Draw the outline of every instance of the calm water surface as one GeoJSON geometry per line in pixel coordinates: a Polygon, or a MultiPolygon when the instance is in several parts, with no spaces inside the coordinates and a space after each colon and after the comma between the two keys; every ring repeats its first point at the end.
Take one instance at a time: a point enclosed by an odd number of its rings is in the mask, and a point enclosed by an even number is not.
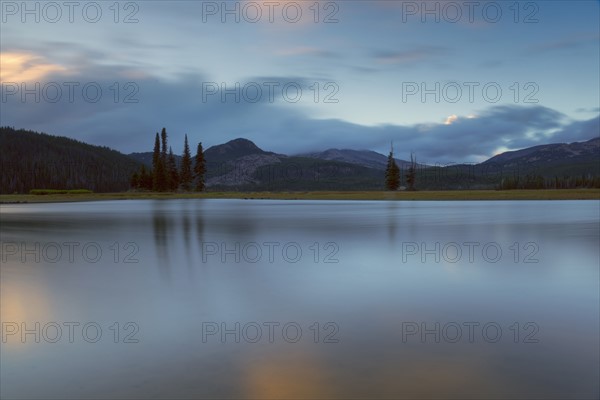
{"type": "Polygon", "coordinates": [[[127,201],[1,206],[0,310],[2,325],[0,397],[4,398],[451,398],[599,398],[599,284],[600,205],[599,201],[437,202],[173,200],[165,201],[127,201]]]}

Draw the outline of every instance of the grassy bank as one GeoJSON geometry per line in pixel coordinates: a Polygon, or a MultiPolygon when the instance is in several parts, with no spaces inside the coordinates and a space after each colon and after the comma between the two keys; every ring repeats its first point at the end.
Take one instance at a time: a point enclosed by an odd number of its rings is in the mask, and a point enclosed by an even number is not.
{"type": "Polygon", "coordinates": [[[23,194],[0,195],[0,203],[33,203],[120,200],[149,199],[267,199],[290,200],[600,200],[600,189],[565,189],[563,190],[517,190],[503,191],[485,190],[441,191],[393,192],[373,191],[339,192],[328,191],[310,192],[211,192],[199,193],[140,193],[134,192],[112,193],[74,193],[41,195],[23,194]]]}

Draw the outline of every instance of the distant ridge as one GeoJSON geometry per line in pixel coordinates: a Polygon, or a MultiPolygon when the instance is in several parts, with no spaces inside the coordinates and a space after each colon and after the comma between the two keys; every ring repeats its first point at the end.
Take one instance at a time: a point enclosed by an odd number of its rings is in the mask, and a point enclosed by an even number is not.
{"type": "MultiPolygon", "coordinates": [[[[385,170],[387,163],[387,156],[370,150],[362,150],[340,149],[331,148],[321,152],[316,152],[301,154],[297,156],[315,158],[325,160],[338,161],[361,165],[367,167],[381,170],[385,170]]],[[[399,167],[403,169],[410,167],[410,162],[402,159],[395,159],[399,167]]]]}
{"type": "Polygon", "coordinates": [[[540,145],[520,150],[504,152],[489,159],[483,163],[493,163],[505,165],[510,165],[516,163],[523,165],[532,164],[554,164],[559,163],[563,164],[570,161],[575,160],[579,163],[588,161],[600,163],[599,155],[600,151],[600,136],[587,141],[581,142],[548,144],[546,145],[540,145]]]}
{"type": "MultiPolygon", "coordinates": [[[[205,149],[207,187],[211,190],[270,191],[340,190],[382,190],[387,156],[368,150],[334,149],[292,156],[266,151],[247,139],[239,138],[205,149]]],[[[98,192],[123,191],[128,189],[131,175],[143,164],[150,170],[152,163],[152,152],[132,153],[128,156],[106,147],[92,145],[69,138],[5,127],[0,129],[0,149],[2,173],[0,184],[0,193],[27,192],[31,189],[88,189],[98,192]]],[[[418,165],[417,189],[495,189],[503,181],[520,177],[526,180],[553,179],[572,185],[578,182],[597,182],[600,178],[600,137],[588,141],[565,144],[548,144],[500,154],[480,164],[457,164],[447,167],[418,165]]],[[[401,169],[401,184],[404,183],[407,160],[396,160],[401,169]]],[[[176,155],[177,163],[181,159],[176,155]]]]}

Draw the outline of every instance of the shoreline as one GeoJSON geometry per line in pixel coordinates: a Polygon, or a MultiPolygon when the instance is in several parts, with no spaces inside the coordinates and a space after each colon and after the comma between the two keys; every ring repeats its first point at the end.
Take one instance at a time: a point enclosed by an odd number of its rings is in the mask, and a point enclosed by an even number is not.
{"type": "Polygon", "coordinates": [[[42,195],[20,194],[0,194],[0,204],[28,204],[99,201],[124,200],[157,200],[180,199],[234,199],[257,200],[341,200],[384,201],[458,201],[507,200],[600,200],[600,189],[555,189],[553,190],[508,190],[504,191],[488,190],[421,191],[410,192],[362,191],[325,191],[303,192],[217,192],[183,193],[132,192],[110,193],[73,194],[56,194],[42,195]]]}

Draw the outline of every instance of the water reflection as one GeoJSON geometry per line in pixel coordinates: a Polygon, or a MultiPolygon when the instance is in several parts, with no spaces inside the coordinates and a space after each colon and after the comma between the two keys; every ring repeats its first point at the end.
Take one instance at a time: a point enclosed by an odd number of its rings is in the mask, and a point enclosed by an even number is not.
{"type": "Polygon", "coordinates": [[[170,279],[170,266],[168,242],[168,227],[171,222],[166,215],[165,202],[158,201],[154,203],[153,215],[153,227],[156,255],[160,272],[163,279],[168,280],[170,279]]]}
{"type": "Polygon", "coordinates": [[[183,236],[183,241],[185,249],[186,260],[186,264],[190,273],[194,270],[193,266],[192,249],[191,247],[193,238],[191,237],[193,233],[191,227],[191,211],[190,207],[191,203],[187,203],[186,206],[185,212],[183,212],[181,216],[181,220],[183,236]]]}
{"type": "Polygon", "coordinates": [[[332,376],[320,360],[320,356],[309,348],[304,348],[293,351],[272,353],[264,356],[245,368],[244,373],[245,386],[244,393],[248,398],[275,399],[298,398],[336,398],[337,393],[331,381],[332,376]]]}
{"type": "Polygon", "coordinates": [[[2,398],[148,398],[558,398],[598,398],[599,270],[600,209],[597,202],[321,202],[177,200],[5,206],[0,210],[2,241],[33,243],[77,241],[98,243],[105,253],[98,262],[42,261],[22,263],[18,256],[9,256],[0,269],[0,307],[2,322],[97,322],[103,329],[103,340],[93,344],[80,339],[72,343],[21,343],[13,337],[1,346],[2,398]],[[423,342],[419,333],[403,340],[404,323],[449,324],[471,322],[498,324],[502,329],[501,341],[488,342],[479,330],[473,343],[466,329],[458,342],[436,341],[433,333],[423,342]],[[431,249],[449,243],[480,242],[474,261],[449,262],[443,254],[404,253],[406,242],[431,249]],[[235,331],[236,322],[242,327],[254,324],[279,323],[275,339],[270,343],[267,329],[256,343],[246,340],[244,330],[235,331]],[[523,247],[516,263],[510,245],[536,242],[538,263],[523,263],[523,247]],[[222,248],[237,251],[252,241],[263,249],[263,258],[254,262],[251,254],[223,254],[222,248]],[[490,263],[480,256],[483,244],[493,242],[502,247],[503,258],[490,263]],[[139,324],[138,344],[123,344],[124,326],[129,320],[139,324]],[[283,325],[293,322],[303,329],[298,342],[287,342],[280,332],[283,325]],[[220,332],[203,340],[204,323],[224,323],[229,332],[223,341],[220,332]],[[281,255],[283,246],[294,241],[302,250],[302,257],[293,263],[281,255]],[[125,263],[124,245],[133,241],[139,248],[135,263],[125,263]],[[528,321],[538,324],[537,343],[523,343],[528,321]],[[337,263],[325,263],[327,242],[338,245],[337,263]],[[325,343],[327,323],[335,323],[337,343],[325,343]],[[280,243],[269,262],[265,242],[280,243]],[[113,343],[114,322],[119,322],[120,341],[113,343]],[[214,254],[205,252],[207,243],[218,244],[214,254]],[[519,339],[514,341],[514,326],[518,321],[519,339]],[[114,242],[121,250],[115,263],[114,242]]]}

